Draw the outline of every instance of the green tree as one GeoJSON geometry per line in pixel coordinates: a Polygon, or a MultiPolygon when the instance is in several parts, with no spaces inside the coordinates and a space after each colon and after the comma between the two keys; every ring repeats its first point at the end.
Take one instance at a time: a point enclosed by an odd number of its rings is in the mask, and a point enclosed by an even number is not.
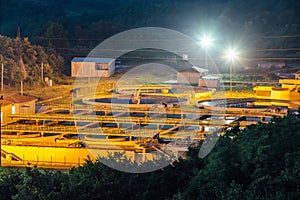
{"type": "MultiPolygon", "coordinates": [[[[21,42],[21,46],[20,44],[22,58],[28,75],[25,81],[31,83],[37,82],[41,82],[41,63],[45,64],[44,65],[44,77],[47,76],[51,78],[61,75],[62,71],[65,67],[63,58],[57,54],[54,50],[50,49],[49,48],[46,52],[43,47],[37,45],[33,45],[29,42],[28,38],[24,38],[21,42]]],[[[4,84],[14,86],[19,85],[21,78],[21,74],[20,69],[17,63],[18,59],[18,55],[16,49],[17,43],[16,39],[13,39],[0,35],[0,50],[1,48],[0,56],[0,60],[4,65],[4,84]]]]}

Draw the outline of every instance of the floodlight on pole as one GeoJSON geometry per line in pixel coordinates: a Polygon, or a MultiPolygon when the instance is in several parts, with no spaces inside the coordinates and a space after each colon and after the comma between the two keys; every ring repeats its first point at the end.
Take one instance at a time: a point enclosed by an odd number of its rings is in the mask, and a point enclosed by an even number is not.
{"type": "Polygon", "coordinates": [[[207,54],[207,48],[212,45],[212,39],[210,37],[206,36],[204,36],[201,40],[201,44],[205,51],[205,68],[208,69],[207,54]]]}
{"type": "Polygon", "coordinates": [[[212,45],[212,39],[209,37],[208,36],[204,36],[201,40],[201,43],[204,48],[206,48],[212,45]]]}
{"type": "Polygon", "coordinates": [[[236,59],[237,57],[237,53],[234,49],[230,49],[226,52],[226,56],[228,60],[232,61],[236,59]]]}
{"type": "Polygon", "coordinates": [[[232,69],[233,61],[237,59],[237,52],[233,49],[229,49],[226,53],[225,55],[228,60],[229,60],[230,64],[230,97],[232,97],[232,69]]]}

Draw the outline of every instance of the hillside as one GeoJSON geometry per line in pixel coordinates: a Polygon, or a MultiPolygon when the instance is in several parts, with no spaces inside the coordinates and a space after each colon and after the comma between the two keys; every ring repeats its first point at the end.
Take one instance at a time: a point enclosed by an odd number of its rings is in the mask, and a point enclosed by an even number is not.
{"type": "MultiPolygon", "coordinates": [[[[299,15],[300,1],[284,0],[269,0],[265,1],[255,0],[215,0],[211,1],[197,0],[187,0],[183,2],[179,0],[108,0],[88,0],[84,1],[58,0],[41,1],[31,0],[18,1],[14,0],[1,0],[1,19],[0,34],[11,37],[15,37],[18,24],[24,36],[29,37],[31,42],[45,46],[46,48],[53,47],[61,54],[66,57],[76,54],[85,54],[98,43],[112,35],[131,28],[150,26],[170,28],[184,33],[194,38],[203,32],[213,32],[219,43],[225,43],[229,41],[243,41],[244,45],[251,49],[299,48],[300,44],[299,37],[300,30],[299,15]],[[288,37],[273,37],[275,36],[290,36],[288,37]]],[[[257,52],[254,57],[260,56],[283,55],[293,56],[295,51],[281,52],[257,52]]]]}

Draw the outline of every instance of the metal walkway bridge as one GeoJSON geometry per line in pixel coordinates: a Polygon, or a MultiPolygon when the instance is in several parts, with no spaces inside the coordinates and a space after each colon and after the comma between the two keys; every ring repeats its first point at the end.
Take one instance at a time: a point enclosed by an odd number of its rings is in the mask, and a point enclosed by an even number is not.
{"type": "MultiPolygon", "coordinates": [[[[205,131],[205,127],[216,127],[220,129],[233,125],[236,120],[248,117],[261,119],[262,122],[266,117],[281,117],[285,115],[284,113],[278,113],[268,109],[242,109],[230,108],[215,110],[188,108],[165,108],[161,109],[137,108],[126,110],[117,106],[113,111],[108,108],[89,110],[74,110],[68,114],[33,114],[11,115],[10,117],[18,123],[2,126],[2,132],[7,134],[12,133],[18,133],[18,135],[24,135],[24,133],[40,133],[42,136],[44,133],[71,134],[91,135],[122,136],[151,137],[159,132],[163,138],[183,138],[187,136],[194,136],[202,139],[204,135],[210,134],[210,131],[205,131]],[[237,117],[233,121],[227,123],[227,118],[237,117]],[[63,121],[73,123],[73,125],[62,125],[63,121]],[[104,112],[103,115],[90,114],[96,112],[104,112]],[[131,114],[143,114],[143,116],[135,115],[131,114]],[[126,128],[129,124],[133,128],[126,128]],[[113,125],[110,128],[107,124],[113,125]],[[80,124],[85,122],[85,126],[80,124]],[[162,127],[169,127],[167,129],[162,127]],[[150,128],[146,126],[151,126],[150,128]]],[[[65,110],[63,106],[60,110],[65,110]]],[[[248,123],[243,123],[244,127],[248,123]]]]}

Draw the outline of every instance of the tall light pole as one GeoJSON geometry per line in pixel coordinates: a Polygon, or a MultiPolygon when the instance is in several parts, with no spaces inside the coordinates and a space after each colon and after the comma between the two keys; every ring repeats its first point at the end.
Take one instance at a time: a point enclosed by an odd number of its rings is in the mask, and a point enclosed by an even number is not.
{"type": "Polygon", "coordinates": [[[226,56],[230,63],[230,97],[232,97],[232,70],[233,72],[232,68],[233,62],[237,57],[237,53],[234,49],[230,49],[226,52],[226,56]]]}
{"type": "Polygon", "coordinates": [[[208,47],[212,45],[212,39],[210,37],[206,36],[204,36],[201,40],[201,44],[205,51],[205,68],[208,69],[208,61],[207,56],[208,58],[207,49],[208,47]]]}

